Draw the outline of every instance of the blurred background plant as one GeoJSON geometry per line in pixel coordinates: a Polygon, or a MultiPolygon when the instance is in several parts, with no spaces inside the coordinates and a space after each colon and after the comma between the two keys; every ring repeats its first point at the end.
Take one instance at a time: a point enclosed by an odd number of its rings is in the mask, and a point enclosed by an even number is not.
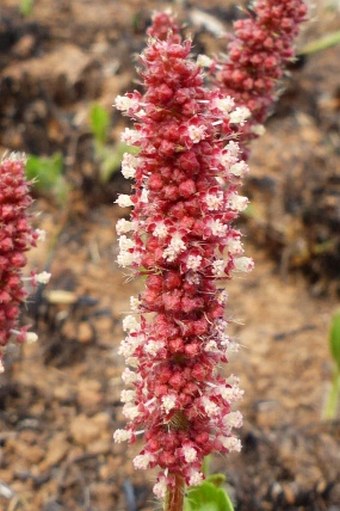
{"type": "Polygon", "coordinates": [[[64,164],[63,156],[59,151],[49,156],[28,155],[26,167],[26,175],[29,180],[33,180],[33,186],[39,193],[46,194],[52,197],[60,206],[68,200],[69,186],[63,174],[64,164]]]}
{"type": "Polygon", "coordinates": [[[34,0],[21,0],[20,3],[19,9],[21,14],[26,17],[27,16],[28,16],[32,13],[34,5],[34,0]]]}
{"type": "Polygon", "coordinates": [[[101,183],[106,183],[111,179],[112,175],[120,170],[121,162],[124,153],[128,152],[132,154],[137,154],[138,150],[121,142],[118,142],[113,145],[109,143],[110,114],[104,107],[97,103],[94,103],[90,109],[89,118],[91,132],[94,138],[94,142],[95,158],[99,165],[99,176],[101,183]]]}
{"type": "Polygon", "coordinates": [[[329,341],[330,353],[332,358],[333,368],[332,382],[323,412],[323,419],[333,420],[336,419],[339,404],[340,390],[340,310],[335,312],[332,318],[331,323],[329,337],[329,341]]]}

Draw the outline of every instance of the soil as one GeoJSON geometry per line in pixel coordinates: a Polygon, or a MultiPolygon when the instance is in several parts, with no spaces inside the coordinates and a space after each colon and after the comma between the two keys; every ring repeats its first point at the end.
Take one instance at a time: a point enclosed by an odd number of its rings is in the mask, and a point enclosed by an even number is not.
{"type": "MultiPolygon", "coordinates": [[[[37,225],[49,232],[46,243],[30,253],[30,267],[51,270],[52,280],[44,290],[39,289],[29,302],[25,315],[40,336],[37,344],[8,352],[6,373],[0,379],[0,511],[126,511],[159,509],[151,493],[153,474],[134,471],[130,460],[139,447],[113,446],[112,431],[124,424],[120,402],[122,361],[117,352],[122,333],[121,317],[128,308],[129,299],[143,283],[129,280],[116,266],[115,221],[125,213],[111,204],[126,185],[117,172],[105,184],[99,179],[100,169],[89,124],[89,110],[93,101],[102,105],[112,114],[108,145],[114,147],[125,121],[110,108],[116,94],[135,87],[134,55],[143,49],[145,29],[153,9],[171,6],[189,23],[197,52],[222,50],[226,40],[216,37],[216,26],[230,28],[232,20],[241,15],[234,2],[223,0],[180,2],[85,0],[36,0],[30,16],[19,15],[19,0],[2,0],[0,8],[0,153],[7,149],[47,156],[62,151],[65,177],[70,186],[69,199],[60,202],[52,195],[37,191],[34,207],[37,225]]],[[[215,459],[212,468],[226,474],[236,511],[340,511],[340,419],[322,420],[322,412],[333,372],[328,346],[328,328],[338,300],[340,284],[340,115],[340,70],[339,47],[334,47],[299,60],[285,80],[285,91],[267,125],[266,134],[253,144],[250,175],[245,187],[253,206],[241,223],[247,238],[247,254],[254,258],[257,266],[251,275],[228,283],[230,332],[241,343],[242,349],[231,358],[227,371],[239,375],[246,394],[240,407],[246,419],[241,434],[244,447],[241,454],[215,459]]],[[[338,1],[314,1],[311,19],[300,38],[299,47],[340,27],[340,13],[338,1]]]]}

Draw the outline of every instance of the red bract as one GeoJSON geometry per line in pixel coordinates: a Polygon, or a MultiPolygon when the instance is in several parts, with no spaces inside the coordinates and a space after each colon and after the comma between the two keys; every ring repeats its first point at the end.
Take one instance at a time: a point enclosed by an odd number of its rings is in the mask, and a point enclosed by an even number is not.
{"type": "Polygon", "coordinates": [[[125,155],[121,169],[126,177],[135,178],[132,196],[120,195],[116,202],[123,207],[134,206],[130,222],[122,218],[117,224],[120,252],[118,259],[120,265],[146,277],[144,290],[139,297],[132,299],[132,314],[123,319],[123,327],[127,334],[120,347],[119,353],[125,356],[128,367],[124,372],[123,379],[131,388],[122,392],[123,412],[129,421],[126,429],[115,432],[115,441],[134,440],[138,432],[145,432],[145,446],[133,462],[136,468],[160,467],[161,471],[154,489],[156,495],[163,496],[166,488],[173,485],[177,477],[183,477],[188,485],[197,485],[202,478],[201,469],[203,457],[213,452],[226,452],[240,449],[240,441],[232,435],[232,428],[241,426],[241,413],[231,411],[233,402],[242,395],[235,378],[225,380],[220,374],[220,364],[228,361],[228,352],[236,346],[225,333],[227,322],[223,317],[227,296],[222,284],[236,271],[249,271],[253,265],[252,260],[244,256],[240,232],[233,228],[232,223],[247,204],[247,199],[237,193],[248,166],[240,158],[240,149],[238,145],[239,127],[250,113],[245,109],[235,108],[232,99],[223,97],[218,91],[211,92],[204,88],[202,71],[190,58],[191,43],[175,40],[170,34],[166,40],[153,39],[141,57],[144,94],[135,92],[116,99],[116,106],[134,120],[134,130],[126,129],[123,139],[140,147],[138,156],[125,155]]]}
{"type": "Polygon", "coordinates": [[[250,18],[240,20],[234,23],[235,34],[228,46],[226,61],[220,63],[221,67],[217,75],[217,83],[223,92],[232,96],[238,105],[245,105],[251,111],[251,121],[247,125],[242,136],[242,143],[246,144],[261,132],[262,124],[266,119],[278,95],[278,81],[282,76],[286,66],[294,57],[294,41],[298,33],[300,25],[306,18],[307,8],[303,0],[256,0],[250,18]]]}
{"type": "MultiPolygon", "coordinates": [[[[28,209],[32,202],[29,192],[29,184],[24,177],[24,158],[13,155],[0,161],[0,370],[3,370],[2,360],[4,349],[12,336],[18,342],[32,342],[36,340],[36,334],[29,332],[27,327],[18,328],[18,319],[20,308],[27,296],[23,280],[22,271],[26,263],[25,252],[35,245],[37,240],[42,235],[41,231],[34,230],[30,224],[28,209]]],[[[38,275],[33,274],[25,280],[31,281],[33,285],[38,282],[48,282],[49,273],[44,272],[38,275]]]]}

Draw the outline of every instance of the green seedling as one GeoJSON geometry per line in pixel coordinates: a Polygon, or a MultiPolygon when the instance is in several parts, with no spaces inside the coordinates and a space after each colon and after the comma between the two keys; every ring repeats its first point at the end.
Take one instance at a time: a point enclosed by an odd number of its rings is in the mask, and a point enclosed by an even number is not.
{"type": "Polygon", "coordinates": [[[26,17],[27,16],[29,16],[32,12],[34,5],[34,0],[21,0],[20,2],[19,9],[21,14],[26,17]]]}
{"type": "Polygon", "coordinates": [[[225,490],[217,486],[212,482],[208,480],[206,480],[199,485],[188,490],[184,503],[184,511],[234,511],[234,508],[230,498],[225,490]]]}
{"type": "Polygon", "coordinates": [[[338,31],[332,32],[316,40],[312,41],[303,47],[301,51],[300,50],[300,55],[310,55],[327,49],[336,45],[340,44],[340,30],[338,31]]]}
{"type": "Polygon", "coordinates": [[[114,145],[108,145],[108,138],[110,123],[110,118],[109,114],[105,108],[98,104],[93,104],[90,111],[89,120],[91,132],[94,138],[95,156],[100,165],[100,179],[103,184],[109,181],[112,175],[120,170],[121,161],[124,153],[128,152],[135,155],[138,151],[136,148],[129,146],[124,143],[118,143],[114,145]]]}
{"type": "Polygon", "coordinates": [[[49,157],[42,157],[34,155],[29,155],[27,160],[26,171],[27,178],[33,181],[35,187],[39,192],[51,195],[56,199],[58,203],[63,203],[67,200],[68,190],[68,186],[63,175],[63,169],[64,165],[62,153],[55,153],[49,157]]]}
{"type": "Polygon", "coordinates": [[[95,139],[95,142],[100,145],[104,145],[107,143],[109,126],[110,126],[110,118],[109,114],[105,108],[98,104],[93,104],[90,111],[90,125],[91,131],[95,139]]]}
{"type": "Polygon", "coordinates": [[[336,418],[340,393],[340,310],[333,315],[330,329],[329,340],[330,351],[333,361],[333,374],[331,388],[326,403],[323,414],[323,418],[331,420],[336,418]]]}

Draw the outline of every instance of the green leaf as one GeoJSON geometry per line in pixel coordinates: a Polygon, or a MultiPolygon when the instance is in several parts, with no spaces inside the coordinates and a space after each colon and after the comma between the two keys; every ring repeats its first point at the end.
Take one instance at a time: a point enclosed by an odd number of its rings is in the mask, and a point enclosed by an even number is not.
{"type": "Polygon", "coordinates": [[[225,474],[219,473],[209,475],[206,479],[206,481],[210,482],[216,486],[219,487],[223,485],[226,481],[226,477],[225,474]]]}
{"type": "Polygon", "coordinates": [[[90,127],[93,134],[97,143],[101,144],[105,144],[107,140],[108,133],[108,129],[110,124],[110,116],[105,108],[98,104],[93,104],[90,111],[90,127]]]}
{"type": "Polygon", "coordinates": [[[330,334],[329,338],[331,355],[340,373],[340,310],[333,315],[330,330],[330,334]]]}
{"type": "Polygon", "coordinates": [[[21,14],[24,16],[29,16],[31,13],[33,9],[34,4],[34,0],[21,0],[19,9],[21,14]]]}
{"type": "Polygon", "coordinates": [[[212,483],[208,481],[204,481],[202,484],[196,487],[189,489],[186,498],[185,496],[184,511],[234,511],[232,503],[228,495],[224,489],[218,488],[212,483]]]}
{"type": "Polygon", "coordinates": [[[121,163],[123,154],[127,152],[134,155],[138,153],[139,149],[135,147],[126,145],[128,144],[123,143],[122,141],[114,146],[106,146],[97,143],[95,147],[97,159],[101,161],[100,178],[102,183],[105,183],[109,181],[112,175],[120,170],[121,163]]]}
{"type": "Polygon", "coordinates": [[[61,153],[55,153],[49,157],[41,157],[29,154],[26,165],[26,175],[28,179],[33,181],[36,189],[42,192],[47,192],[51,193],[56,197],[58,201],[62,203],[67,199],[68,187],[63,176],[63,157],[61,153]]]}
{"type": "Polygon", "coordinates": [[[302,55],[308,55],[322,51],[334,46],[340,44],[340,30],[338,31],[332,32],[316,40],[312,41],[308,44],[302,48],[301,52],[298,52],[302,55]]]}

